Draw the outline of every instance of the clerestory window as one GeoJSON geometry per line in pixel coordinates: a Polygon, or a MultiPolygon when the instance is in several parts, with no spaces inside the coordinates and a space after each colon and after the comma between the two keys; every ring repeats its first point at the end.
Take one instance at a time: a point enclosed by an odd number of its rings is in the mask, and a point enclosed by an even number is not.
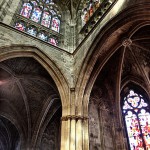
{"type": "Polygon", "coordinates": [[[22,0],[21,8],[19,11],[19,12],[15,17],[15,28],[21,31],[23,31],[27,33],[51,44],[57,46],[58,44],[58,39],[60,36],[59,34],[60,30],[61,16],[57,6],[53,1],[54,0],[24,0],[23,2],[22,0]]]}
{"type": "Polygon", "coordinates": [[[150,150],[150,111],[149,106],[145,98],[139,93],[132,89],[130,89],[128,93],[124,96],[122,110],[124,120],[128,139],[129,149],[132,150],[150,150]]]}
{"type": "MultiPolygon", "coordinates": [[[[91,19],[94,13],[96,17],[97,16],[96,18],[100,19],[103,15],[109,8],[111,5],[115,0],[83,0],[83,7],[81,17],[82,22],[82,26],[84,26],[90,19],[90,17],[91,19]]],[[[94,20],[96,21],[95,18],[94,20]]]]}

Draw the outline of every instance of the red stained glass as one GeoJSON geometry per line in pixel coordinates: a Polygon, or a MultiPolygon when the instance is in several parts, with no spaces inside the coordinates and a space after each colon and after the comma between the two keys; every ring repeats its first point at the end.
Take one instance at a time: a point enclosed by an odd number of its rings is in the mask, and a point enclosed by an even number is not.
{"type": "Polygon", "coordinates": [[[15,24],[15,28],[21,31],[25,31],[25,26],[23,22],[18,22],[15,24]]]}
{"type": "Polygon", "coordinates": [[[48,42],[53,45],[56,46],[57,46],[58,42],[55,38],[49,38],[49,41],[48,42]]]}
{"type": "Polygon", "coordinates": [[[27,18],[29,18],[32,10],[32,7],[30,3],[25,3],[24,2],[23,7],[20,14],[21,15],[27,18]]]}
{"type": "Polygon", "coordinates": [[[21,31],[24,31],[32,36],[37,37],[40,39],[49,43],[56,46],[58,45],[57,37],[51,36],[47,36],[49,35],[49,31],[44,31],[47,29],[41,26],[44,26],[48,28],[57,32],[59,32],[60,28],[60,22],[61,14],[60,16],[59,11],[56,6],[55,8],[53,0],[26,0],[26,2],[22,3],[22,8],[20,12],[19,13],[21,18],[24,17],[29,18],[27,19],[19,19],[14,25],[15,28],[21,31]],[[38,23],[37,26],[34,22],[38,23]],[[24,20],[25,21],[20,21],[20,20],[24,20]],[[27,26],[24,25],[28,24],[27,25],[27,26]]]}
{"type": "Polygon", "coordinates": [[[123,112],[125,116],[124,115],[126,127],[130,148],[132,150],[150,150],[150,115],[148,105],[144,100],[142,96],[136,93],[132,90],[130,90],[128,95],[124,98],[123,112]]]}

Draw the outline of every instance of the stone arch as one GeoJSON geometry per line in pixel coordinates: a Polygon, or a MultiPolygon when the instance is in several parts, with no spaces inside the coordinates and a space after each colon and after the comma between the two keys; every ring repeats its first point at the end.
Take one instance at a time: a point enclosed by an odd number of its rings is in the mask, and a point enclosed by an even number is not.
{"type": "MultiPolygon", "coordinates": [[[[77,104],[77,111],[76,111],[78,115],[82,115],[86,117],[88,116],[88,107],[90,95],[94,84],[97,78],[101,71],[105,66],[106,64],[110,59],[117,52],[122,52],[120,61],[121,65],[117,73],[118,77],[116,84],[117,86],[115,93],[117,104],[120,99],[121,74],[122,66],[124,55],[124,49],[130,45],[130,42],[127,42],[127,46],[123,43],[125,39],[131,39],[129,38],[133,36],[132,35],[137,29],[149,24],[149,19],[150,15],[146,13],[148,12],[147,11],[150,7],[150,3],[140,3],[140,9],[138,4],[133,5],[124,10],[108,23],[101,31],[101,33],[97,36],[89,49],[89,51],[86,56],[83,62],[78,79],[76,86],[77,93],[76,98],[78,99],[77,104]],[[116,37],[118,38],[113,38],[116,37]]],[[[89,132],[88,128],[85,122],[85,127],[83,131],[83,135],[84,145],[83,147],[87,148],[89,143],[88,144],[89,140],[86,136],[89,136],[88,132],[89,132]]],[[[119,138],[123,140],[121,133],[120,127],[121,127],[119,119],[118,120],[116,130],[119,138]]],[[[125,149],[124,144],[122,147],[118,142],[118,146],[116,143],[116,148],[120,149],[124,147],[125,149]]],[[[118,105],[116,105],[117,113],[119,110],[118,105]]]]}
{"type": "MultiPolygon", "coordinates": [[[[37,121],[34,122],[32,126],[33,127],[31,133],[32,134],[30,138],[28,135],[29,139],[32,138],[31,141],[31,145],[33,148],[38,147],[37,141],[39,141],[40,140],[38,136],[39,134],[42,135],[42,132],[44,131],[47,125],[50,120],[47,115],[51,115],[49,111],[53,104],[52,112],[52,116],[49,117],[51,118],[53,117],[53,113],[55,113],[61,106],[60,102],[59,103],[56,101],[60,101],[60,99],[58,95],[57,97],[57,93],[53,92],[48,93],[46,93],[51,95],[47,95],[45,99],[45,102],[42,106],[40,110],[40,113],[38,117],[37,121]],[[42,129],[41,125],[44,124],[45,124],[46,121],[46,126],[42,129]],[[57,104],[59,104],[59,107],[56,109],[54,109],[57,104]]],[[[13,47],[11,47],[12,50],[13,48],[13,51],[7,53],[2,53],[1,57],[3,58],[2,61],[3,62],[7,62],[10,60],[15,60],[19,58],[19,60],[26,59],[24,60],[29,60],[30,58],[39,64],[41,64],[41,68],[42,66],[47,73],[51,75],[52,74],[55,79],[52,78],[52,79],[55,83],[56,79],[58,81],[57,84],[59,84],[59,88],[60,86],[59,80],[60,81],[62,81],[63,80],[56,78],[61,75],[61,73],[56,75],[55,73],[56,70],[58,74],[58,67],[57,69],[53,62],[50,63],[54,65],[52,66],[51,67],[48,61],[44,62],[42,62],[43,58],[45,61],[46,57],[41,54],[41,56],[37,55],[40,53],[36,48],[36,52],[32,49],[28,47],[24,48],[23,50],[20,50],[20,48],[16,46],[15,48],[13,47]],[[25,49],[27,50],[27,52],[24,50],[25,49]]],[[[5,69],[13,76],[17,76],[15,77],[18,78],[18,74],[14,75],[16,74],[10,71],[12,70],[5,69]]],[[[25,146],[30,146],[30,145],[28,145],[28,141],[26,139],[24,147],[25,146]]],[[[61,91],[63,89],[57,89],[58,92],[60,91],[63,92],[65,91],[61,91]]],[[[36,76],[37,81],[40,82],[40,78],[37,78],[36,76]]],[[[46,82],[46,80],[41,80],[42,82],[46,82]]],[[[21,124],[22,128],[24,125],[25,124],[21,124]]],[[[34,100],[34,97],[32,97],[32,100],[34,100]]],[[[27,129],[29,129],[31,130],[29,126],[27,129]]],[[[10,50],[10,46],[7,50],[9,49],[10,50]]],[[[63,84],[63,85],[66,83],[60,83],[63,84]]],[[[32,122],[29,120],[28,122],[30,125],[29,121],[32,122]]],[[[27,106],[30,104],[26,104],[27,106]]],[[[29,76],[26,77],[30,77],[30,74],[29,76]]],[[[30,117],[31,115],[26,118],[30,117]]],[[[4,48],[3,48],[4,50],[6,49],[4,48]]],[[[57,88],[57,85],[55,87],[57,88]]],[[[25,96],[27,94],[26,92],[25,96]]],[[[66,102],[65,103],[67,106],[66,102]]],[[[61,117],[60,114],[59,116],[61,117]]],[[[5,65],[4,63],[3,65],[5,65]]],[[[53,86],[52,88],[54,88],[53,86]]],[[[62,88],[64,88],[63,86],[62,88]]],[[[47,89],[49,89],[48,87],[47,89]]],[[[65,98],[64,100],[66,100],[65,98]]],[[[41,104],[40,102],[39,104],[41,104]]],[[[44,71],[43,72],[44,74],[44,71]]],[[[51,80],[50,81],[51,83],[51,80]]],[[[53,82],[52,83],[53,85],[53,82]]],[[[27,93],[27,90],[26,91],[27,93]]],[[[31,103],[32,105],[32,102],[31,103]]],[[[63,102],[62,103],[63,105],[63,102]]],[[[60,122],[59,123],[60,125],[60,122]]],[[[30,131],[29,132],[30,134],[30,131]]]]}
{"type": "Polygon", "coordinates": [[[87,107],[88,105],[89,95],[97,76],[105,64],[109,59],[122,45],[122,43],[126,37],[130,37],[137,29],[148,24],[149,24],[149,15],[146,10],[150,8],[150,4],[148,3],[141,3],[141,7],[139,9],[138,4],[134,5],[124,10],[113,19],[102,29],[101,34],[99,34],[96,38],[96,39],[90,48],[80,72],[78,80],[76,86],[78,88],[77,92],[81,99],[77,105],[79,107],[77,112],[80,114],[88,115],[87,107]],[[121,38],[116,39],[110,47],[105,46],[107,45],[108,39],[110,40],[118,33],[119,36],[124,36],[124,38],[119,39],[121,38]],[[143,22],[137,25],[137,21],[143,22]],[[132,32],[127,31],[130,29],[132,32]]]}
{"type": "Polygon", "coordinates": [[[54,81],[58,89],[61,99],[62,104],[62,108],[65,107],[65,110],[64,108],[62,114],[67,114],[66,106],[68,105],[68,95],[65,93],[68,93],[69,90],[67,82],[65,78],[58,67],[57,67],[55,63],[51,60],[43,53],[38,49],[34,47],[28,46],[23,46],[17,45],[15,46],[5,47],[1,47],[1,52],[2,52],[0,56],[0,61],[3,61],[11,58],[20,57],[31,57],[33,58],[41,64],[50,75],[54,81]]]}

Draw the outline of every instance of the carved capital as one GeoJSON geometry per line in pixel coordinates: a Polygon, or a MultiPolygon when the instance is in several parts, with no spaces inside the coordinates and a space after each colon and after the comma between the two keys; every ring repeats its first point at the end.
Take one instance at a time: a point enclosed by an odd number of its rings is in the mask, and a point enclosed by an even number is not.
{"type": "Polygon", "coordinates": [[[124,41],[123,39],[122,45],[125,47],[130,46],[132,44],[132,40],[130,39],[125,39],[124,41]]]}

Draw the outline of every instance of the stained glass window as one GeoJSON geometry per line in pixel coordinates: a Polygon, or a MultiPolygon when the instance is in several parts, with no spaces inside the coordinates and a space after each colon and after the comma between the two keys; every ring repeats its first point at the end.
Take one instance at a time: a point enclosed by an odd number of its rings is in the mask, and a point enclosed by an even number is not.
{"type": "Polygon", "coordinates": [[[27,0],[24,2],[22,2],[22,5],[18,15],[17,13],[16,15],[17,17],[13,20],[15,20],[14,25],[15,28],[21,31],[25,31],[26,32],[32,36],[38,37],[38,38],[56,46],[58,43],[57,39],[61,36],[59,35],[60,27],[60,22],[61,16],[57,6],[53,1],[54,0],[27,0]],[[51,35],[54,34],[54,30],[55,31],[55,35],[53,36],[51,35]],[[51,38],[51,36],[53,37],[55,36],[57,37],[55,38],[51,38]],[[24,21],[19,21],[22,20],[24,21]],[[37,33],[38,31],[38,35],[37,33]]]}
{"type": "Polygon", "coordinates": [[[36,28],[32,26],[31,26],[27,28],[27,33],[28,33],[33,36],[36,36],[37,32],[36,28]]]}
{"type": "Polygon", "coordinates": [[[21,31],[25,31],[25,23],[22,21],[18,21],[17,23],[16,21],[15,28],[21,31]]]}
{"type": "Polygon", "coordinates": [[[101,9],[102,12],[106,11],[112,3],[114,0],[83,0],[82,9],[83,7],[81,15],[82,25],[83,26],[87,23],[91,16],[93,16],[93,15],[96,11],[97,9],[101,9]]]}
{"type": "Polygon", "coordinates": [[[29,18],[32,10],[32,7],[30,3],[24,3],[21,11],[20,14],[21,15],[27,18],[29,18]]]}
{"type": "Polygon", "coordinates": [[[46,41],[47,40],[47,36],[44,32],[40,32],[38,35],[38,37],[42,40],[46,41]]]}
{"type": "Polygon", "coordinates": [[[58,17],[54,17],[53,19],[52,17],[52,24],[51,29],[57,32],[59,32],[60,22],[59,18],[58,17]]]}
{"type": "Polygon", "coordinates": [[[41,23],[41,25],[48,27],[50,26],[51,17],[50,13],[46,12],[44,12],[43,15],[41,23]]]}
{"type": "Polygon", "coordinates": [[[123,106],[122,108],[125,124],[128,137],[129,144],[130,150],[150,150],[150,112],[148,104],[142,95],[137,93],[133,90],[131,89],[128,94],[124,97],[123,106]]]}
{"type": "Polygon", "coordinates": [[[49,43],[55,46],[59,45],[58,44],[58,42],[56,38],[54,37],[50,37],[48,41],[49,43]]]}
{"type": "Polygon", "coordinates": [[[32,14],[31,19],[36,22],[39,22],[41,17],[42,12],[40,8],[39,7],[35,7],[32,14]]]}

